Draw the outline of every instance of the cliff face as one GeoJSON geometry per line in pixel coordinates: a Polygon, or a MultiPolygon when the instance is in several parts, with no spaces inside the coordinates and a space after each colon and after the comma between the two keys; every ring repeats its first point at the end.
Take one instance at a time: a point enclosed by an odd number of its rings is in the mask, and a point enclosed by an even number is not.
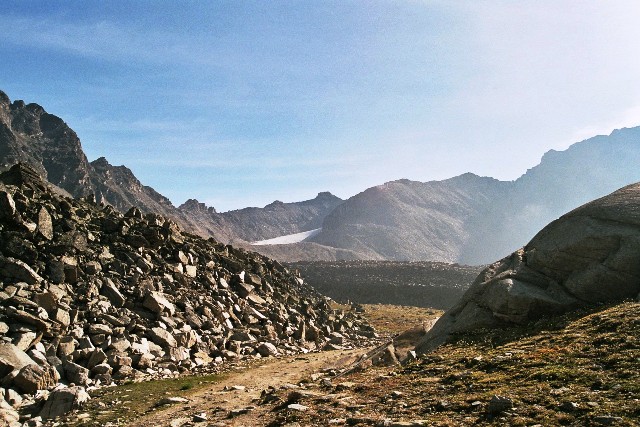
{"type": "Polygon", "coordinates": [[[23,162],[32,166],[45,178],[52,183],[66,190],[74,196],[85,196],[92,192],[91,183],[91,167],[82,149],[80,141],[75,132],[67,126],[65,122],[58,117],[48,113],[40,106],[34,103],[26,104],[22,101],[15,101],[11,103],[7,95],[0,91],[0,166],[8,167],[18,162],[23,162]]]}

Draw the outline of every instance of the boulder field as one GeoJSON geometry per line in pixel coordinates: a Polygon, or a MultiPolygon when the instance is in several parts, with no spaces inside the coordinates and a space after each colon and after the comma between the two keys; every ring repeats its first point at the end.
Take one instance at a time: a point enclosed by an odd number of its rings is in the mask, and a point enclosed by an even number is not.
{"type": "Polygon", "coordinates": [[[332,310],[327,300],[277,262],[260,255],[185,233],[173,221],[154,214],[143,214],[135,207],[123,215],[108,205],[98,205],[91,197],[71,199],[44,181],[29,167],[18,164],[0,176],[0,425],[20,425],[17,409],[25,417],[53,418],[79,405],[88,398],[86,388],[120,381],[169,376],[215,368],[227,361],[348,347],[369,342],[376,335],[372,327],[355,314],[332,310]]]}
{"type": "Polygon", "coordinates": [[[495,328],[516,324],[522,324],[546,315],[559,314],[579,307],[638,298],[640,291],[640,182],[623,188],[571,211],[545,227],[524,247],[505,258],[487,267],[478,277],[456,305],[446,312],[416,347],[417,353],[426,353],[447,341],[458,333],[464,333],[483,328],[495,328]]]}

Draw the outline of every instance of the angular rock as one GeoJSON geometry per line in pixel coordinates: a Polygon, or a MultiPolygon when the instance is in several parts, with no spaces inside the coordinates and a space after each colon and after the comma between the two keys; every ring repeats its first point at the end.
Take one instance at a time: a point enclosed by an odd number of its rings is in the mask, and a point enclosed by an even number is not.
{"type": "Polygon", "coordinates": [[[149,331],[150,337],[152,341],[161,346],[165,348],[173,348],[177,346],[177,342],[171,333],[164,329],[158,327],[154,327],[149,331]]]}
{"type": "Polygon", "coordinates": [[[101,294],[107,297],[112,304],[116,307],[123,307],[126,300],[124,296],[120,292],[114,283],[109,278],[103,281],[100,291],[101,294]]]}
{"type": "Polygon", "coordinates": [[[84,388],[76,386],[55,390],[50,394],[41,411],[40,412],[40,416],[45,420],[59,417],[75,409],[81,408],[90,398],[90,397],[84,388]]]}
{"type": "Polygon", "coordinates": [[[261,356],[265,357],[272,356],[276,356],[279,354],[277,349],[276,346],[271,343],[267,342],[262,342],[256,349],[261,356]]]}
{"type": "Polygon", "coordinates": [[[14,370],[19,370],[28,365],[35,363],[26,353],[14,345],[0,341],[0,377],[3,377],[14,370]]]}
{"type": "Polygon", "coordinates": [[[143,302],[143,306],[148,309],[157,314],[161,314],[165,313],[171,316],[175,315],[175,308],[173,304],[169,301],[163,293],[159,292],[152,291],[147,294],[143,302]]]}
{"type": "Polygon", "coordinates": [[[31,267],[22,261],[9,257],[4,257],[0,256],[0,274],[4,277],[15,279],[19,281],[23,281],[30,285],[33,285],[42,282],[42,277],[37,274],[31,267]]]}
{"type": "Polygon", "coordinates": [[[42,207],[38,214],[38,224],[37,222],[38,229],[37,229],[41,236],[48,240],[53,240],[53,225],[51,216],[46,208],[42,207]]]}
{"type": "Polygon", "coordinates": [[[75,363],[71,362],[68,362],[63,365],[63,367],[66,379],[71,383],[73,383],[76,385],[87,385],[89,378],[89,370],[75,363]]]}
{"type": "Polygon", "coordinates": [[[55,369],[49,366],[41,367],[37,365],[27,365],[21,369],[13,380],[14,386],[24,393],[28,393],[32,394],[39,390],[51,388],[56,384],[59,378],[55,369]]]}

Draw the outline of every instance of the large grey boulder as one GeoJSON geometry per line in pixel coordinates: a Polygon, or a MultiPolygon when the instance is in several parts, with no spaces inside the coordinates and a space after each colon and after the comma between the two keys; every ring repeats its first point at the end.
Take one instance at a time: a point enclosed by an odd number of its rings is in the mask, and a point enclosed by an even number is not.
{"type": "Polygon", "coordinates": [[[418,345],[415,349],[420,353],[428,352],[446,341],[457,333],[467,332],[481,328],[492,328],[510,324],[521,324],[549,314],[561,313],[585,305],[618,301],[637,297],[640,292],[640,182],[623,188],[609,195],[579,207],[546,226],[522,249],[486,268],[477,278],[458,304],[444,314],[418,345]]]}

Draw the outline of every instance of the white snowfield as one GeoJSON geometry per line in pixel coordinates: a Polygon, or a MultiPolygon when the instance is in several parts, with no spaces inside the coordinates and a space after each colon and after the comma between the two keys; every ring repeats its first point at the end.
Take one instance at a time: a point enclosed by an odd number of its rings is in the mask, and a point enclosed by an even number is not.
{"type": "Polygon", "coordinates": [[[275,238],[253,242],[250,244],[259,246],[260,245],[270,245],[289,244],[301,242],[309,238],[314,236],[320,232],[322,228],[312,230],[288,235],[280,236],[275,238]]]}

